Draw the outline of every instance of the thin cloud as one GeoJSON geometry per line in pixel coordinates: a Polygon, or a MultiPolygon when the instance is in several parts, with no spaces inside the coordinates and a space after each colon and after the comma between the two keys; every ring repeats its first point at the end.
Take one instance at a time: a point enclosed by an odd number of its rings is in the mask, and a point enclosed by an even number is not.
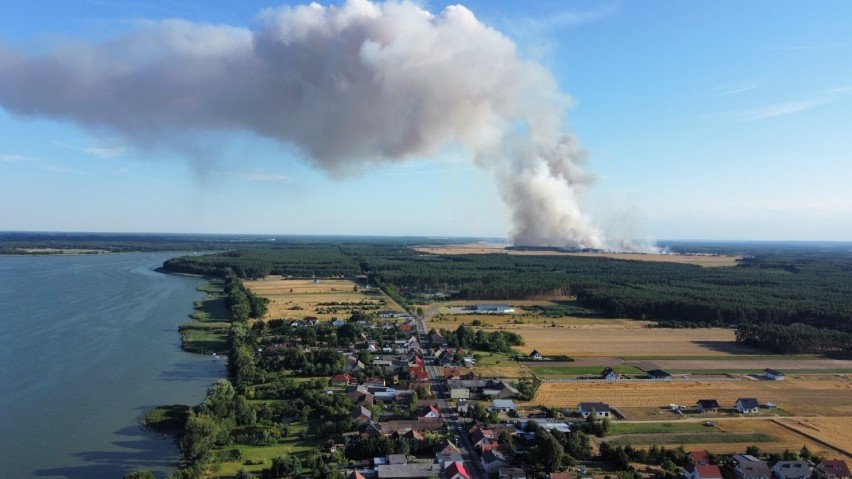
{"type": "Polygon", "coordinates": [[[595,10],[583,11],[567,10],[543,16],[535,17],[524,17],[519,19],[507,21],[509,27],[514,33],[522,35],[537,35],[549,33],[558,30],[573,28],[583,25],[592,23],[611,16],[616,13],[617,9],[612,5],[605,5],[595,10]]]}
{"type": "Polygon", "coordinates": [[[756,121],[790,115],[806,111],[845,99],[852,90],[852,86],[844,86],[817,93],[813,97],[800,100],[774,104],[744,112],[739,116],[738,121],[745,122],[756,121]]]}
{"type": "Polygon", "coordinates": [[[125,155],[129,150],[129,148],[122,146],[91,146],[81,149],[82,152],[95,156],[102,159],[110,159],[125,155]]]}
{"type": "Polygon", "coordinates": [[[33,157],[23,155],[11,154],[0,154],[0,162],[30,162],[37,161],[37,159],[33,157]]]}
{"type": "Polygon", "coordinates": [[[766,81],[767,77],[763,76],[721,86],[715,89],[715,94],[718,96],[725,96],[734,95],[754,90],[760,88],[766,81]]]}

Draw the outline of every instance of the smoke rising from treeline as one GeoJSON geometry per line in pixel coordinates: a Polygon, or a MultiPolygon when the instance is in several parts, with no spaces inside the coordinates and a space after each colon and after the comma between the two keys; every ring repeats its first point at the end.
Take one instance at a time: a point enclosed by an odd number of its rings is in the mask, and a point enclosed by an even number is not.
{"type": "Polygon", "coordinates": [[[452,6],[435,15],[410,2],[371,3],[365,0],[352,0],[339,7],[305,6],[275,8],[261,12],[255,29],[196,24],[180,20],[142,22],[129,34],[98,43],[74,43],[33,56],[0,44],[0,106],[12,113],[69,120],[85,126],[111,129],[141,147],[180,147],[188,134],[201,131],[246,131],[298,148],[308,160],[334,177],[367,172],[377,164],[437,155],[448,148],[459,148],[492,174],[513,218],[510,236],[515,244],[606,248],[609,242],[584,211],[584,192],[593,179],[584,167],[586,156],[563,122],[569,99],[560,91],[552,75],[540,64],[520,57],[513,41],[485,25],[463,6],[452,6]]]}

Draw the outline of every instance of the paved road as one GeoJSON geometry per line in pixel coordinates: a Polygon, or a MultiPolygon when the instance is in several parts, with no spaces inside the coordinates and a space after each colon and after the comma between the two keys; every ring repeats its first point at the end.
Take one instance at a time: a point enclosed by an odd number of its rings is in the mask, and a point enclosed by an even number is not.
{"type": "Polygon", "coordinates": [[[487,475],[480,471],[480,464],[479,457],[465,429],[462,421],[456,411],[451,408],[448,402],[449,394],[441,369],[433,364],[434,359],[430,352],[425,321],[423,317],[414,315],[419,334],[421,347],[425,348],[424,353],[424,359],[427,364],[427,371],[429,375],[432,391],[438,400],[438,407],[449,429],[456,438],[455,443],[462,448],[462,455],[465,466],[472,479],[487,479],[487,475]]]}

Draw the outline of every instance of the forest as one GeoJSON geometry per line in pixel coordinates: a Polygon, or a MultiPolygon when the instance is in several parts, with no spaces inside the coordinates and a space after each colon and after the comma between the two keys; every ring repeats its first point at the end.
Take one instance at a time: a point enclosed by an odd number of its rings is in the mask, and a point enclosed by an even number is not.
{"type": "MultiPolygon", "coordinates": [[[[355,243],[304,243],[232,251],[202,256],[188,256],[166,261],[164,270],[221,276],[227,267],[243,278],[279,274],[297,277],[366,276],[406,306],[429,302],[433,298],[503,301],[546,298],[575,298],[570,309],[582,315],[654,320],[667,327],[737,326],[747,324],[778,325],[802,325],[821,330],[852,333],[852,253],[843,249],[791,248],[745,257],[734,267],[707,268],[686,264],[638,261],[576,256],[548,256],[496,254],[440,255],[421,253],[403,244],[355,243]]],[[[814,345],[799,341],[797,347],[814,352],[849,350],[847,343],[831,344],[814,339],[814,345]]],[[[755,344],[761,340],[743,334],[743,340],[755,344]]],[[[777,334],[770,341],[782,341],[777,334]]]]}

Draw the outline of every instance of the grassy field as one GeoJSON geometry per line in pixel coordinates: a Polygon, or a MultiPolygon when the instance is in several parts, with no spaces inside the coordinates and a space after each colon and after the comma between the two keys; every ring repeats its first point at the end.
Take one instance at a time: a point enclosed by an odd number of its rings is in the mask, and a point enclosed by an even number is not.
{"type": "Polygon", "coordinates": [[[650,444],[665,445],[697,445],[742,443],[747,444],[758,444],[775,442],[774,438],[765,434],[757,433],[738,434],[721,432],[705,432],[703,433],[661,433],[626,435],[611,438],[607,441],[615,445],[646,445],[650,444]]]}
{"type": "Polygon", "coordinates": [[[289,455],[304,456],[320,447],[322,442],[310,433],[304,440],[298,436],[304,430],[313,429],[313,425],[297,424],[288,426],[289,436],[276,444],[265,446],[252,446],[240,445],[235,447],[240,450],[242,458],[238,461],[220,462],[215,477],[224,478],[234,478],[238,471],[243,468],[259,477],[263,469],[267,469],[271,466],[272,458],[281,455],[289,455]]]}
{"type": "Polygon", "coordinates": [[[675,433],[688,433],[701,434],[719,431],[715,426],[706,426],[702,423],[696,422],[658,422],[628,423],[614,422],[611,424],[610,435],[614,436],[628,434],[652,434],[675,433]]]}
{"type": "Polygon", "coordinates": [[[300,319],[306,316],[313,316],[323,320],[329,320],[334,317],[345,319],[351,315],[353,310],[362,310],[366,312],[375,312],[385,310],[402,311],[375,289],[366,290],[356,287],[355,283],[349,280],[337,279],[323,280],[319,283],[309,279],[289,279],[278,276],[269,276],[261,280],[244,281],[244,285],[256,294],[269,299],[268,310],[263,319],[283,318],[288,319],[300,319]]]}
{"type": "Polygon", "coordinates": [[[224,353],[228,352],[227,335],[230,324],[228,320],[228,313],[224,299],[223,284],[221,280],[213,280],[208,283],[197,288],[206,293],[205,297],[195,303],[194,310],[190,315],[191,321],[183,324],[179,328],[183,350],[191,352],[204,354],[215,353],[224,353]]]}
{"type": "MultiPolygon", "coordinates": [[[[528,364],[534,373],[541,378],[559,378],[577,376],[599,375],[602,371],[603,367],[595,366],[540,366],[540,363],[530,362],[528,364]]],[[[615,372],[626,375],[643,375],[643,371],[637,367],[624,365],[613,366],[615,372]]]]}
{"type": "Polygon", "coordinates": [[[507,355],[496,353],[485,353],[475,353],[482,356],[477,363],[473,370],[477,375],[487,378],[512,378],[531,377],[533,373],[522,363],[510,360],[507,355]]]}

